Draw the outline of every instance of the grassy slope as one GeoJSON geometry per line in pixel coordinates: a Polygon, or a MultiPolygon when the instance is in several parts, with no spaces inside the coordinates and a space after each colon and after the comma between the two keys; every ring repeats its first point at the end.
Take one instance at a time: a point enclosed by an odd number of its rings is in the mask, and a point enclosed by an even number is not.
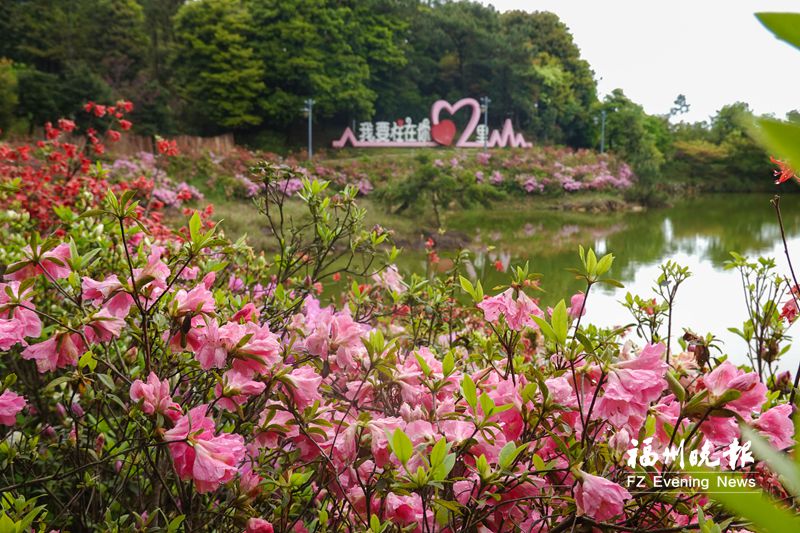
{"type": "MultiPolygon", "coordinates": [[[[604,211],[620,207],[623,203],[619,194],[604,192],[582,192],[558,197],[545,196],[511,197],[491,205],[477,206],[466,210],[454,209],[446,213],[444,222],[453,247],[457,247],[459,242],[472,238],[474,230],[493,220],[500,225],[507,213],[524,213],[527,217],[544,218],[555,210],[574,212],[577,218],[592,216],[581,212],[604,211]]],[[[201,180],[194,183],[215,207],[215,219],[224,221],[221,227],[229,237],[236,238],[246,233],[251,244],[258,249],[270,249],[270,238],[266,231],[265,220],[252,201],[228,198],[220,191],[211,189],[201,180]]],[[[372,197],[359,197],[358,204],[366,209],[366,223],[368,227],[378,224],[394,231],[396,241],[404,247],[417,248],[424,242],[424,236],[438,233],[430,205],[414,206],[400,214],[391,213],[386,207],[372,197]]],[[[373,159],[390,160],[401,164],[414,158],[418,149],[388,149],[360,150],[349,149],[322,154],[315,161],[321,165],[330,165],[356,159],[368,162],[373,159]]],[[[460,152],[475,152],[479,150],[444,149],[437,150],[436,157],[449,158],[460,152]]],[[[288,214],[298,216],[302,213],[302,208],[297,201],[289,201],[287,208],[288,214]]]]}

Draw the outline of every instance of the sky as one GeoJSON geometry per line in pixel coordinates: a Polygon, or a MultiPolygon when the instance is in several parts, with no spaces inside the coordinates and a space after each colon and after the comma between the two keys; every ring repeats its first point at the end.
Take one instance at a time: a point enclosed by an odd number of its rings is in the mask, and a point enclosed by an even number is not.
{"type": "Polygon", "coordinates": [[[753,14],[757,12],[800,12],[800,0],[483,0],[499,10],[552,11],[569,27],[582,54],[594,71],[601,97],[616,88],[622,88],[627,96],[644,107],[650,114],[667,114],[678,94],[685,94],[691,110],[680,118],[690,121],[706,120],[724,105],[737,101],[747,102],[756,113],[773,113],[782,118],[788,110],[800,109],[800,51],[777,39],[760,24],[753,14]]]}

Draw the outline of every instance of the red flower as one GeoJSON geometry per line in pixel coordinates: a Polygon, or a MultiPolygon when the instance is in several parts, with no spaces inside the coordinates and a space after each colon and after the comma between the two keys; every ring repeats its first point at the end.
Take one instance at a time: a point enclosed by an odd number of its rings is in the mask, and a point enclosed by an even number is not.
{"type": "Polygon", "coordinates": [[[108,136],[110,141],[115,142],[119,141],[121,137],[121,136],[120,132],[113,130],[109,129],[107,133],[108,136]]]}
{"type": "Polygon", "coordinates": [[[87,113],[92,111],[95,104],[94,103],[90,101],[91,102],[87,102],[84,106],[84,111],[88,112],[87,113]]]}
{"type": "Polygon", "coordinates": [[[499,272],[504,272],[505,270],[505,268],[501,260],[496,260],[494,264],[495,269],[499,272]]]}
{"type": "Polygon", "coordinates": [[[157,142],[157,148],[158,152],[165,155],[169,157],[174,156],[178,156],[179,152],[176,141],[172,140],[160,139],[157,142]]]}
{"type": "Polygon", "coordinates": [[[76,126],[74,121],[62,118],[58,120],[58,127],[65,132],[69,133],[74,130],[76,126]]]}
{"type": "Polygon", "coordinates": [[[122,130],[127,131],[132,127],[132,123],[131,122],[127,120],[122,119],[120,120],[119,121],[119,125],[122,130]]]}
{"type": "Polygon", "coordinates": [[[774,170],[774,175],[778,178],[775,182],[776,184],[780,184],[791,179],[797,179],[797,175],[786,163],[771,156],[770,157],[771,162],[779,167],[778,169],[774,170]]]}
{"type": "Polygon", "coordinates": [[[98,117],[103,117],[106,113],[106,106],[96,104],[94,107],[94,114],[98,117]]]}

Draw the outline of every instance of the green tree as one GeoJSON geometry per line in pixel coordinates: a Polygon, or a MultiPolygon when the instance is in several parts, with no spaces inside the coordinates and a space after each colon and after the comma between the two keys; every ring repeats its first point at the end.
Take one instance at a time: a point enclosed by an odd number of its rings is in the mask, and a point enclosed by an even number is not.
{"type": "Polygon", "coordinates": [[[383,0],[370,0],[366,2],[343,2],[331,0],[247,0],[256,27],[270,29],[254,34],[254,45],[258,55],[269,67],[265,73],[266,97],[263,101],[265,112],[272,122],[285,127],[290,125],[300,117],[303,99],[313,97],[315,101],[315,112],[324,117],[340,116],[349,119],[371,116],[377,94],[371,85],[371,67],[377,73],[389,71],[404,61],[394,34],[399,26],[397,22],[383,19],[380,14],[391,7],[391,3],[383,0]]]}
{"type": "Polygon", "coordinates": [[[185,4],[179,11],[175,19],[176,53],[173,65],[178,90],[186,102],[187,116],[203,130],[236,129],[260,124],[259,103],[265,88],[263,81],[266,71],[264,63],[256,54],[250,43],[254,29],[252,18],[245,3],[239,0],[202,0],[185,4]]]}
{"type": "Polygon", "coordinates": [[[580,57],[580,52],[566,26],[555,14],[548,12],[533,12],[512,11],[501,14],[503,48],[504,52],[498,66],[502,89],[501,101],[506,108],[512,112],[517,126],[531,132],[541,141],[567,143],[574,146],[593,146],[596,138],[596,129],[591,111],[597,101],[594,75],[587,62],[580,57]]]}
{"type": "Polygon", "coordinates": [[[665,158],[657,146],[657,136],[654,130],[654,125],[648,118],[642,107],[626,97],[621,89],[616,89],[606,97],[602,105],[607,114],[606,125],[606,144],[608,148],[616,153],[625,161],[632,165],[639,178],[644,182],[653,181],[657,177],[665,158]]]}
{"type": "Polygon", "coordinates": [[[17,87],[17,76],[11,61],[4,58],[0,58],[0,135],[11,127],[18,102],[17,87]]]}

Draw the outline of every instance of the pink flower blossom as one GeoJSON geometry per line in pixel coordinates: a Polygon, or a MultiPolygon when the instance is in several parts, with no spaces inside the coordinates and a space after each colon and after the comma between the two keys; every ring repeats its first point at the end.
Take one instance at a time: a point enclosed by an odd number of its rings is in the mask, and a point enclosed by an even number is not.
{"type": "Polygon", "coordinates": [[[763,413],[754,423],[754,427],[767,437],[772,445],[780,449],[787,448],[793,444],[793,440],[794,428],[791,416],[792,412],[792,407],[788,404],[782,404],[774,407],[763,413]]]}
{"type": "Polygon", "coordinates": [[[36,308],[30,300],[30,289],[20,295],[18,282],[0,283],[0,350],[8,350],[14,345],[18,343],[26,344],[25,337],[35,338],[41,336],[42,324],[34,309],[36,308]],[[13,298],[9,296],[8,291],[12,294],[13,298]]]}
{"type": "Polygon", "coordinates": [[[142,401],[142,409],[146,414],[151,415],[158,413],[165,415],[174,422],[181,416],[181,409],[179,405],[172,400],[169,384],[166,379],[161,381],[155,373],[151,371],[147,379],[146,383],[138,379],[133,382],[130,389],[130,396],[133,401],[142,401]]]}
{"type": "Polygon", "coordinates": [[[297,405],[302,409],[309,406],[321,398],[319,387],[322,381],[322,377],[310,366],[304,366],[293,369],[291,373],[285,377],[292,385],[289,389],[289,394],[297,405]]]}
{"type": "Polygon", "coordinates": [[[83,277],[82,282],[82,290],[83,298],[92,302],[92,304],[98,307],[103,306],[108,310],[110,314],[116,317],[123,318],[127,316],[133,303],[133,299],[131,295],[125,292],[116,275],[110,275],[101,282],[96,281],[88,277],[83,277]]]}
{"type": "Polygon", "coordinates": [[[663,344],[645,346],[638,357],[618,362],[610,371],[603,386],[603,394],[598,401],[594,416],[604,418],[617,427],[629,429],[633,434],[637,433],[646,416],[650,403],[658,399],[667,386],[664,377],[667,367],[661,356],[665,349],[663,344]]]}
{"type": "Polygon", "coordinates": [[[226,372],[223,376],[223,384],[218,384],[215,388],[215,393],[219,400],[218,405],[223,408],[230,411],[236,411],[238,405],[242,405],[247,402],[248,398],[261,393],[266,387],[265,383],[253,380],[251,374],[244,374],[234,369],[226,372]]]}
{"type": "Polygon", "coordinates": [[[624,488],[616,483],[603,478],[582,472],[582,477],[575,490],[575,498],[578,509],[584,514],[595,520],[606,521],[623,513],[625,500],[631,499],[631,494],[624,488]]]}
{"type": "Polygon", "coordinates": [[[84,333],[89,343],[102,342],[108,342],[115,338],[119,337],[122,329],[125,325],[125,321],[121,318],[114,316],[108,308],[104,308],[93,315],[91,322],[85,327],[84,333]]]}
{"type": "Polygon", "coordinates": [[[269,522],[261,518],[252,517],[248,520],[245,532],[243,533],[274,533],[273,525],[269,522]]]}
{"type": "Polygon", "coordinates": [[[69,244],[63,243],[40,255],[36,263],[32,258],[32,252],[30,247],[26,247],[23,251],[27,259],[23,261],[9,265],[8,270],[13,272],[4,276],[9,280],[21,281],[44,273],[51,279],[55,280],[65,278],[70,274],[71,270],[67,262],[71,256],[69,244]],[[24,264],[19,270],[14,271],[12,270],[24,264]]]}
{"type": "Polygon", "coordinates": [[[23,359],[36,361],[37,370],[42,373],[64,367],[76,365],[81,355],[85,352],[86,348],[80,336],[73,333],[59,333],[42,342],[28,346],[21,354],[23,359]]]}
{"type": "Polygon", "coordinates": [[[245,322],[249,321],[256,322],[261,313],[258,310],[252,302],[245,304],[245,305],[231,317],[231,322],[245,322]]]}
{"type": "Polygon", "coordinates": [[[193,479],[199,493],[205,493],[215,490],[222,484],[226,483],[234,478],[245,456],[244,438],[240,435],[223,433],[215,436],[215,425],[213,420],[207,416],[208,406],[200,405],[178,419],[173,428],[165,432],[164,439],[168,444],[177,473],[183,480],[193,479]]]}
{"type": "Polygon", "coordinates": [[[179,317],[188,314],[209,314],[214,312],[215,308],[215,304],[213,295],[202,283],[187,291],[182,289],[177,292],[173,304],[172,314],[179,317]]]}
{"type": "Polygon", "coordinates": [[[13,426],[16,422],[16,415],[24,408],[27,403],[24,397],[10,390],[5,390],[0,396],[0,424],[8,426],[13,426]]]}
{"type": "Polygon", "coordinates": [[[243,374],[254,373],[263,374],[281,361],[280,345],[275,334],[271,333],[266,325],[262,326],[251,322],[243,324],[229,323],[219,328],[216,320],[206,320],[205,327],[198,330],[198,341],[199,347],[196,352],[196,358],[204,369],[225,367],[228,356],[232,356],[234,360],[233,367],[243,374]]]}
{"type": "Polygon", "coordinates": [[[586,314],[585,303],[585,295],[579,292],[575,294],[571,297],[569,310],[569,314],[573,319],[577,318],[586,314]]]}
{"type": "Polygon", "coordinates": [[[725,403],[725,408],[730,409],[747,419],[755,412],[759,411],[766,399],[767,388],[760,380],[755,372],[745,373],[726,360],[710,373],[702,377],[701,386],[706,388],[709,392],[712,403],[719,399],[729,390],[737,390],[742,394],[736,399],[725,403]]]}
{"type": "Polygon", "coordinates": [[[503,316],[509,328],[518,331],[528,327],[536,328],[538,327],[530,316],[536,316],[541,317],[545,315],[542,311],[524,292],[520,291],[516,300],[513,299],[514,289],[510,288],[500,294],[492,297],[487,297],[476,306],[484,311],[484,318],[490,322],[496,323],[500,315],[503,316]]]}

